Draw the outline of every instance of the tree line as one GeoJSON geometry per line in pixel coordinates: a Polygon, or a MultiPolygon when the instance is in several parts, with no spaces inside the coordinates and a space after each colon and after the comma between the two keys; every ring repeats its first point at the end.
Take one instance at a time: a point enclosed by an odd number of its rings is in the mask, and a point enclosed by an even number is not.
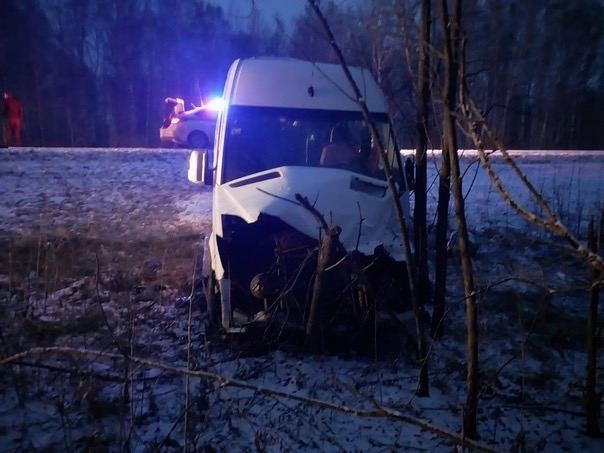
{"type": "MultiPolygon", "coordinates": [[[[24,137],[27,144],[50,146],[159,146],[158,129],[165,114],[164,97],[181,96],[190,104],[221,91],[228,67],[235,58],[262,55],[288,56],[335,63],[332,51],[309,7],[289,25],[278,18],[262,18],[253,1],[241,17],[205,1],[179,2],[140,0],[5,0],[0,5],[0,86],[21,98],[26,112],[24,137]]],[[[473,91],[500,136],[513,148],[601,148],[604,141],[604,4],[601,0],[537,0],[529,2],[514,0],[470,0],[465,6],[467,70],[473,91]]],[[[415,138],[415,121],[417,57],[420,24],[419,1],[373,0],[362,2],[320,2],[349,63],[369,67],[388,95],[401,146],[413,147],[415,138]]],[[[440,143],[440,118],[435,114],[429,138],[432,145],[440,143]]],[[[436,52],[444,36],[434,26],[431,52],[436,52]]],[[[443,71],[437,66],[431,68],[436,81],[443,71]]],[[[469,144],[462,136],[460,146],[469,144]]]]}
{"type": "Polygon", "coordinates": [[[0,3],[0,27],[3,31],[0,46],[0,85],[18,95],[25,108],[25,142],[32,145],[57,146],[154,146],[159,144],[158,130],[165,115],[164,97],[177,96],[197,105],[207,96],[221,92],[228,66],[234,59],[270,52],[271,38],[270,30],[238,29],[231,24],[220,7],[204,2],[185,2],[126,0],[112,0],[101,2],[90,0],[7,0],[0,3]]]}
{"type": "MultiPolygon", "coordinates": [[[[492,124],[497,124],[497,132],[510,147],[524,149],[600,149],[604,140],[604,134],[600,125],[604,119],[604,2],[600,0],[537,0],[528,2],[513,0],[469,0],[464,2],[464,27],[467,80],[492,124]]],[[[370,67],[387,94],[405,147],[413,147],[415,134],[416,94],[415,78],[418,71],[418,52],[421,26],[420,1],[372,0],[355,6],[339,7],[335,3],[321,2],[322,8],[349,63],[370,67]]],[[[322,38],[318,24],[309,8],[299,20],[293,33],[291,54],[299,57],[336,62],[328,42],[322,38]]],[[[444,38],[441,28],[431,27],[431,55],[435,60],[439,60],[444,38]]],[[[432,118],[430,144],[440,144],[442,119],[437,115],[432,118]]],[[[430,69],[435,89],[442,86],[443,68],[439,63],[430,69]]],[[[459,146],[466,146],[470,143],[464,136],[459,146]]]]}
{"type": "MultiPolygon", "coordinates": [[[[478,39],[474,34],[477,29],[471,19],[487,4],[468,0],[421,0],[415,16],[419,25],[415,72],[416,76],[415,99],[416,178],[413,223],[413,255],[405,219],[399,219],[413,311],[416,323],[416,358],[420,371],[415,395],[422,397],[430,396],[429,376],[430,343],[442,338],[446,315],[445,307],[447,280],[447,245],[446,234],[449,230],[449,204],[453,201],[455,216],[455,242],[458,247],[466,316],[466,400],[463,411],[460,439],[462,447],[466,438],[476,439],[478,435],[478,410],[481,388],[479,349],[479,301],[490,288],[481,289],[476,283],[468,224],[465,213],[464,179],[460,164],[459,145],[464,139],[478,150],[481,164],[493,185],[513,211],[530,223],[567,244],[566,252],[582,257],[590,267],[590,307],[586,329],[587,360],[584,395],[586,435],[600,437],[599,420],[601,396],[597,391],[597,360],[598,334],[596,330],[599,288],[604,280],[604,260],[600,253],[604,229],[604,212],[600,213],[600,229],[596,234],[593,215],[590,222],[587,247],[564,223],[508,152],[505,138],[510,124],[519,125],[527,140],[533,135],[532,115],[522,112],[514,124],[490,113],[497,107],[496,97],[490,95],[484,80],[500,87],[500,81],[488,78],[489,68],[477,56],[483,56],[483,45],[472,48],[471,44],[478,39]],[[434,295],[429,294],[430,278],[427,241],[426,154],[431,134],[441,138],[442,158],[439,165],[437,219],[435,240],[434,295]],[[487,149],[499,152],[539,207],[535,212],[520,205],[492,166],[487,149]],[[430,326],[421,313],[430,302],[433,307],[430,326]]],[[[561,141],[563,137],[573,137],[581,122],[588,122],[589,113],[577,109],[581,88],[591,89],[593,80],[602,74],[591,74],[591,68],[599,65],[594,44],[584,41],[585,49],[572,41],[573,63],[580,65],[576,79],[561,73],[551,78],[556,89],[563,90],[581,86],[564,115],[571,118],[566,131],[554,135],[551,142],[561,141]]],[[[338,23],[333,28],[321,10],[318,0],[308,0],[309,7],[313,10],[337,61],[346,73],[348,62],[333,31],[338,23]]],[[[398,217],[402,211],[397,200],[397,190],[391,185],[390,166],[377,133],[372,128],[372,136],[381,152],[384,170],[398,217]]],[[[556,14],[564,13],[568,17],[558,18],[570,26],[581,24],[589,29],[589,18],[573,8],[558,8],[556,14]]],[[[357,102],[367,121],[371,123],[363,97],[352,77],[348,77],[357,102]]],[[[542,78],[535,84],[531,75],[528,79],[529,92],[523,105],[531,105],[530,89],[543,92],[549,79],[542,78]]],[[[527,25],[525,40],[517,40],[518,44],[531,43],[534,30],[527,25]]],[[[543,139],[548,129],[548,121],[542,121],[543,125],[537,128],[537,137],[543,139]]],[[[506,92],[504,115],[510,111],[512,94],[506,92]]],[[[407,58],[411,63],[411,53],[399,43],[407,58]]],[[[515,14],[516,3],[510,1],[510,12],[515,14]]],[[[544,22],[552,11],[542,10],[544,22]]],[[[584,6],[603,6],[598,3],[583,2],[584,6]]],[[[504,37],[514,45],[514,35],[504,37]]],[[[543,62],[547,70],[554,65],[543,62]]],[[[325,247],[328,241],[322,241],[321,250],[325,247]]]]}

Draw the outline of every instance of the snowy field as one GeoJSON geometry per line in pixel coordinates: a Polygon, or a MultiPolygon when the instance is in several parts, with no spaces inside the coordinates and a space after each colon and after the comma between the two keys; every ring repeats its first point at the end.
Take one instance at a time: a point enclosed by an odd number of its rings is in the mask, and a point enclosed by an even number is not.
{"type": "MultiPolygon", "coordinates": [[[[210,226],[211,193],[186,181],[187,151],[180,150],[108,149],[11,149],[0,151],[0,356],[4,357],[34,347],[60,347],[119,353],[112,357],[66,350],[25,356],[10,367],[0,366],[0,451],[179,451],[187,444],[189,451],[452,451],[452,443],[395,417],[367,416],[378,408],[399,412],[453,432],[459,431],[465,397],[465,323],[460,274],[455,258],[451,263],[445,339],[432,345],[430,356],[431,397],[413,397],[417,374],[411,349],[385,361],[355,353],[323,356],[280,351],[249,356],[242,345],[221,343],[204,334],[202,307],[189,306],[195,246],[210,226]],[[187,392],[184,378],[166,366],[183,368],[190,367],[250,383],[253,388],[240,388],[216,381],[190,379],[187,392]],[[268,389],[357,410],[357,415],[266,393],[257,389],[268,389]],[[121,359],[121,353],[158,363],[152,366],[121,359]],[[192,313],[190,349],[188,316],[192,313]]],[[[514,216],[501,199],[470,150],[462,158],[468,215],[475,249],[474,264],[479,289],[481,390],[478,427],[482,444],[494,450],[604,451],[604,442],[583,435],[582,394],[585,371],[584,330],[587,301],[587,266],[552,243],[552,238],[514,216]]],[[[572,231],[584,238],[587,220],[604,206],[604,152],[529,152],[517,152],[518,162],[572,231]]],[[[494,167],[523,205],[532,206],[509,170],[499,159],[494,167]]],[[[429,160],[432,213],[436,203],[438,153],[429,160]]],[[[600,353],[599,375],[601,383],[604,367],[600,353]]]]}

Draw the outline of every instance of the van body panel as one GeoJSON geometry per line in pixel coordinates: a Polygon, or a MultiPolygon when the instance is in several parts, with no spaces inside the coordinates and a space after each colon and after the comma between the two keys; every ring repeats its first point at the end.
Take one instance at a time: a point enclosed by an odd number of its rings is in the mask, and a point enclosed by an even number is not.
{"type": "MultiPolygon", "coordinates": [[[[258,59],[238,60],[233,83],[229,85],[229,105],[279,107],[288,108],[359,111],[352,89],[341,67],[333,64],[315,63],[289,58],[256,58],[258,59]]],[[[388,113],[387,103],[380,88],[369,71],[363,68],[349,67],[350,71],[365,100],[370,112],[388,113]]]]}

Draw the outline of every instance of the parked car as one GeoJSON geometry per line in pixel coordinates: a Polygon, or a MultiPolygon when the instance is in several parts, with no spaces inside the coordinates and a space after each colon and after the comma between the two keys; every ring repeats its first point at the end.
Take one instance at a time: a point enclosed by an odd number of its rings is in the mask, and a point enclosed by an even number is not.
{"type": "Polygon", "coordinates": [[[213,147],[214,139],[214,134],[219,106],[217,102],[211,102],[202,106],[193,108],[189,110],[185,110],[184,101],[178,98],[166,98],[165,103],[172,107],[164,121],[160,129],[160,138],[162,142],[168,142],[179,146],[197,149],[205,149],[213,147]]]}

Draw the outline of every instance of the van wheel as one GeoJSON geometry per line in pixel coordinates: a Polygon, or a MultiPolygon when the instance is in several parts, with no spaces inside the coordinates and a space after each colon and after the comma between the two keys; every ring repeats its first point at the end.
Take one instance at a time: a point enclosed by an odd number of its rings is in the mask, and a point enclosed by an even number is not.
{"type": "Polygon", "coordinates": [[[211,272],[205,283],[205,297],[207,306],[206,307],[207,310],[210,329],[217,330],[221,324],[221,313],[220,294],[214,272],[211,272]]]}
{"type": "Polygon", "coordinates": [[[203,132],[197,131],[193,131],[195,132],[190,133],[187,139],[188,147],[194,149],[201,149],[208,148],[209,140],[207,136],[203,132]]]}

